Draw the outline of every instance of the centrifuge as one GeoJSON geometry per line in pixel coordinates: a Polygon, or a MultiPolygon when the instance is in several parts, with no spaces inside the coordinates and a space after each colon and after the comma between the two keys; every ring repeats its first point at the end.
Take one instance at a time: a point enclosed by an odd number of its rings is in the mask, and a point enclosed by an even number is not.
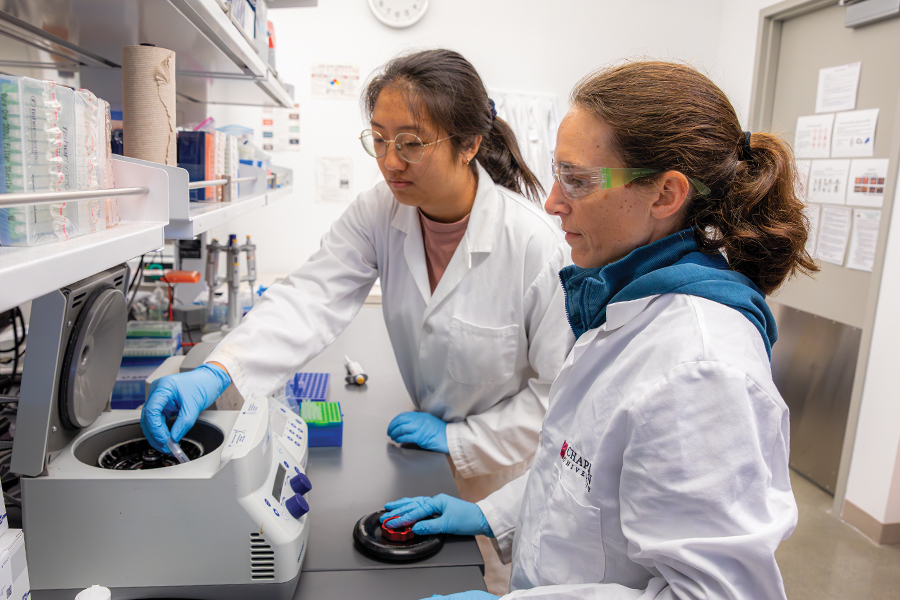
{"type": "Polygon", "coordinates": [[[145,440],[140,427],[140,410],[105,411],[115,381],[125,339],[127,270],[123,264],[33,301],[27,350],[11,469],[22,476],[23,524],[34,600],[71,599],[81,589],[97,583],[111,589],[115,599],[152,598],[221,599],[260,597],[286,600],[293,596],[301,573],[309,531],[309,507],[305,497],[311,486],[305,475],[308,430],[301,418],[268,399],[247,399],[240,411],[206,410],[180,443],[190,461],[181,465],[171,455],[158,453],[145,440]]]}

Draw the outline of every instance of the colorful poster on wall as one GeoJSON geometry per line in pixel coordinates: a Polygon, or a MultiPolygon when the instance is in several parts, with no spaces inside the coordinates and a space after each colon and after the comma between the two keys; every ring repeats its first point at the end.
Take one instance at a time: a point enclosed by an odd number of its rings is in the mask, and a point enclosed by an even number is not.
{"type": "Polygon", "coordinates": [[[875,208],[879,208],[883,206],[885,184],[888,172],[889,159],[856,159],[851,162],[846,204],[851,205],[875,208]]]}
{"type": "Polygon", "coordinates": [[[311,66],[311,94],[315,96],[335,98],[356,98],[359,90],[359,65],[343,64],[328,64],[322,63],[311,66]]]}
{"type": "Polygon", "coordinates": [[[856,209],[854,213],[853,223],[847,262],[847,267],[853,269],[872,272],[875,258],[880,222],[881,210],[866,210],[856,209]]]}
{"type": "Polygon", "coordinates": [[[871,157],[874,153],[875,136],[879,109],[871,109],[838,113],[835,118],[832,136],[832,144],[831,157],[871,157]]]}
{"type": "Polygon", "coordinates": [[[834,122],[834,114],[826,114],[824,115],[812,115],[798,117],[795,134],[794,151],[797,158],[828,158],[830,155],[832,130],[834,122]]]}
{"type": "Polygon", "coordinates": [[[843,265],[851,228],[852,212],[850,208],[826,205],[822,207],[822,211],[816,250],[817,257],[822,261],[838,265],[843,265]]]}
{"type": "Polygon", "coordinates": [[[288,109],[269,107],[262,107],[262,133],[263,137],[262,144],[263,150],[270,152],[300,152],[300,112],[299,105],[295,104],[293,108],[288,109]]]}
{"type": "Polygon", "coordinates": [[[816,113],[836,112],[855,109],[861,68],[861,61],[849,64],[820,69],[819,74],[816,99],[816,113]]]}
{"type": "Polygon", "coordinates": [[[810,172],[808,192],[808,201],[813,202],[831,204],[844,204],[846,200],[846,193],[850,160],[820,160],[812,161],[810,172]]]}

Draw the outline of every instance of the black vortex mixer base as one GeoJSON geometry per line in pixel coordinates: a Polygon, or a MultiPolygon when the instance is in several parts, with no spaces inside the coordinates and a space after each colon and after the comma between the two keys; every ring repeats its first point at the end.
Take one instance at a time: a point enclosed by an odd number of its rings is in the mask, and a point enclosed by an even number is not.
{"type": "Polygon", "coordinates": [[[371,558],[384,562],[410,562],[425,559],[435,554],[444,546],[444,535],[414,536],[411,540],[397,542],[391,541],[383,537],[379,517],[384,514],[386,510],[381,510],[363,517],[354,525],[353,536],[357,549],[371,558]]]}

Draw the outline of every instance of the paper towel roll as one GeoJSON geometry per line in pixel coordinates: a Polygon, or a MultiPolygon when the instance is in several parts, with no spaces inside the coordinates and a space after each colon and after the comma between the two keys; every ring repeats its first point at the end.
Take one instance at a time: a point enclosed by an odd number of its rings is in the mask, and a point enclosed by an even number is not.
{"type": "Polygon", "coordinates": [[[123,116],[124,154],[130,157],[177,167],[177,147],[175,114],[176,100],[175,64],[176,56],[173,51],[153,46],[123,46],[122,51],[123,116]]]}
{"type": "Polygon", "coordinates": [[[105,587],[97,585],[93,585],[93,586],[82,591],[76,595],[75,600],[111,600],[111,593],[109,589],[105,587]]]}

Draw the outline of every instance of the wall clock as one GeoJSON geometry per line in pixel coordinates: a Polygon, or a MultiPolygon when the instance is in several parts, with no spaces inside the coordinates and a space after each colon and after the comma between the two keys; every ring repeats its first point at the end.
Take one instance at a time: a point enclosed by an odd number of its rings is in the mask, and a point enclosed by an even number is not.
{"type": "Polygon", "coordinates": [[[429,2],[428,0],[368,0],[369,7],[377,18],[383,23],[391,27],[400,28],[408,27],[414,24],[420,20],[427,10],[429,2]]]}

